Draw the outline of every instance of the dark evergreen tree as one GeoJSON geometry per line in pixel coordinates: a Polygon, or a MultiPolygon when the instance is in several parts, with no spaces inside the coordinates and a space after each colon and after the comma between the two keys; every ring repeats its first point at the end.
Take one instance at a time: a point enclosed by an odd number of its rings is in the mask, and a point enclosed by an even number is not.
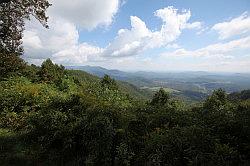
{"type": "Polygon", "coordinates": [[[64,67],[62,66],[56,65],[58,64],[53,64],[53,62],[49,59],[46,60],[42,63],[40,71],[39,70],[38,74],[42,82],[43,81],[49,83],[60,83],[62,78],[64,77],[64,67]]]}
{"type": "Polygon", "coordinates": [[[150,104],[153,105],[163,105],[167,103],[169,101],[170,97],[169,93],[167,93],[163,88],[159,88],[161,89],[156,93],[155,94],[153,97],[153,98],[150,104]]]}
{"type": "Polygon", "coordinates": [[[107,88],[111,90],[117,90],[118,88],[116,81],[113,79],[108,75],[104,75],[104,76],[101,81],[101,83],[102,87],[107,88]]]}

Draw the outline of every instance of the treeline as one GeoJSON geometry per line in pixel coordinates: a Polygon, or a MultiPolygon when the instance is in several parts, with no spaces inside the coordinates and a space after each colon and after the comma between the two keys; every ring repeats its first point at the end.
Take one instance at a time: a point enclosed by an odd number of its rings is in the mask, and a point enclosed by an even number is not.
{"type": "Polygon", "coordinates": [[[118,83],[107,75],[100,79],[80,71],[70,71],[61,66],[54,64],[48,58],[40,67],[33,65],[28,65],[18,72],[5,77],[0,82],[0,123],[1,127],[0,134],[0,165],[132,165],[249,165],[250,149],[250,130],[249,126],[250,108],[250,98],[232,100],[232,95],[228,95],[221,89],[217,90],[203,102],[191,107],[173,98],[161,88],[149,102],[137,100],[118,88],[118,83]]]}

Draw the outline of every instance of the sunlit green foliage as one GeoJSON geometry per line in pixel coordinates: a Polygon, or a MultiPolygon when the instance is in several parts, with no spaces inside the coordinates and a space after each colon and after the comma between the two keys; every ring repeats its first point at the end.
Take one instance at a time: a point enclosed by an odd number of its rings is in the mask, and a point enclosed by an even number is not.
{"type": "Polygon", "coordinates": [[[44,165],[159,165],[239,165],[248,164],[250,160],[250,132],[250,101],[244,91],[244,98],[237,100],[220,89],[216,91],[203,102],[197,105],[191,106],[175,99],[162,89],[155,93],[151,101],[138,100],[131,97],[125,89],[121,90],[120,84],[107,75],[100,79],[84,72],[66,70],[61,66],[54,64],[48,58],[40,68],[34,65],[28,66],[18,75],[3,79],[0,83],[0,141],[1,165],[33,165],[37,163],[44,165]]]}
{"type": "Polygon", "coordinates": [[[42,63],[40,71],[39,70],[38,74],[40,78],[42,82],[43,81],[47,83],[51,83],[53,82],[59,84],[62,80],[62,79],[64,76],[64,67],[62,66],[58,66],[57,64],[53,64],[53,62],[49,59],[46,60],[42,63]]]}

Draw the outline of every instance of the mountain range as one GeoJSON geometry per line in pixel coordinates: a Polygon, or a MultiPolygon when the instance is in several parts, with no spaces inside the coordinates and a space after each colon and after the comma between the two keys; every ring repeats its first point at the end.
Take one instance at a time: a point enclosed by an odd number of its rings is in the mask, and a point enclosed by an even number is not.
{"type": "Polygon", "coordinates": [[[224,73],[214,72],[194,71],[172,72],[154,72],[146,71],[128,72],[117,70],[111,70],[98,66],[66,66],[67,69],[77,70],[81,70],[96,76],[102,77],[106,74],[115,79],[124,82],[131,84],[142,90],[152,91],[152,94],[160,88],[163,88],[174,96],[191,101],[199,101],[207,97],[213,90],[221,88],[228,93],[237,92],[246,89],[250,89],[250,73],[224,73]]]}

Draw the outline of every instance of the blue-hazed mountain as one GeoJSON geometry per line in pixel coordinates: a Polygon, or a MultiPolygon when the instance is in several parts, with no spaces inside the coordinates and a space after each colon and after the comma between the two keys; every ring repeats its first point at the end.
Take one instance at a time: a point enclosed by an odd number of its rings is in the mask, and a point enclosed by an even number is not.
{"type": "Polygon", "coordinates": [[[109,70],[105,68],[98,66],[90,66],[86,65],[88,66],[68,66],[65,68],[69,69],[78,70],[82,70],[87,72],[91,74],[93,74],[99,77],[103,77],[105,74],[115,77],[126,77],[129,73],[118,70],[109,70]]]}
{"type": "Polygon", "coordinates": [[[135,73],[131,72],[126,72],[118,70],[111,70],[98,66],[66,66],[67,69],[80,70],[82,70],[91,74],[95,75],[99,77],[103,77],[106,74],[117,80],[124,81],[131,83],[138,87],[149,86],[153,85],[153,81],[150,79],[148,79],[142,75],[143,76],[138,75],[135,71],[135,73]]]}
{"type": "Polygon", "coordinates": [[[223,73],[209,72],[197,71],[175,72],[148,72],[144,71],[132,72],[126,72],[118,70],[110,70],[102,67],[96,66],[68,66],[65,68],[76,70],[82,70],[102,78],[106,74],[117,80],[124,81],[132,84],[141,89],[149,90],[153,92],[158,90],[161,87],[165,88],[166,91],[168,91],[174,95],[189,100],[200,100],[204,98],[212,92],[213,90],[221,88],[225,90],[229,93],[240,91],[246,89],[250,89],[250,73],[223,73]]]}

